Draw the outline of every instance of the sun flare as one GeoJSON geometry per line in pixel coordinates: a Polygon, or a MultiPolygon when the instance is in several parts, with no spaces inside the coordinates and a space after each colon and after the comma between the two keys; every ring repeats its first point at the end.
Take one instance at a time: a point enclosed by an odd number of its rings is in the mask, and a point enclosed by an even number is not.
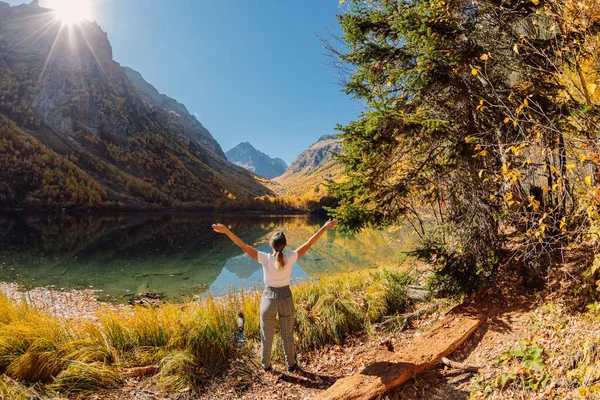
{"type": "Polygon", "coordinates": [[[79,23],[85,20],[93,20],[93,9],[91,0],[48,0],[46,4],[48,8],[52,9],[57,20],[67,25],[71,25],[79,23]]]}

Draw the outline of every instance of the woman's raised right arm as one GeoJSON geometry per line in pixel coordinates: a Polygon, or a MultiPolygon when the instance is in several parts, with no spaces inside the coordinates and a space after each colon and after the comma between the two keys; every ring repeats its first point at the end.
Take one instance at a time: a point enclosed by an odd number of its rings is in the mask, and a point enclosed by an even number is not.
{"type": "Polygon", "coordinates": [[[305,243],[296,250],[298,254],[298,258],[302,257],[317,240],[328,230],[336,227],[339,221],[330,219],[305,243]]]}
{"type": "Polygon", "coordinates": [[[212,225],[213,231],[220,233],[225,234],[239,247],[253,259],[258,260],[258,251],[244,242],[232,232],[223,224],[218,223],[212,225]]]}

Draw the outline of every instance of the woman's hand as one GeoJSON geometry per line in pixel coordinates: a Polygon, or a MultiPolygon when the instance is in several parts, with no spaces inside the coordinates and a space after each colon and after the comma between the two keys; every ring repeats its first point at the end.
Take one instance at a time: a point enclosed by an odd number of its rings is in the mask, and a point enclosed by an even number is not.
{"type": "Polygon", "coordinates": [[[224,225],[220,223],[217,223],[212,225],[213,230],[218,233],[225,234],[230,230],[224,225]]]}
{"type": "Polygon", "coordinates": [[[336,219],[329,219],[323,226],[324,229],[327,230],[335,228],[338,224],[338,220],[336,219]]]}

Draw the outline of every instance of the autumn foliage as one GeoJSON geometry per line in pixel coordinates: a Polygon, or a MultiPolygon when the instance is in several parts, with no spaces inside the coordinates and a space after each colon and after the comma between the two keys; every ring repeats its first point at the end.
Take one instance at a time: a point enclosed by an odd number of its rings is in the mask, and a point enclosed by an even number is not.
{"type": "Polygon", "coordinates": [[[26,203],[31,206],[67,206],[87,208],[92,208],[99,205],[106,200],[107,194],[103,188],[67,158],[61,157],[56,153],[49,150],[32,137],[24,133],[11,122],[0,115],[0,204],[14,206],[26,203]]]}
{"type": "MultiPolygon", "coordinates": [[[[330,49],[347,66],[345,92],[369,106],[359,119],[341,128],[345,153],[340,157],[349,179],[333,188],[343,203],[334,214],[352,228],[392,224],[403,218],[411,223],[422,238],[422,254],[438,264],[438,284],[456,289],[471,289],[491,278],[501,259],[521,265],[524,278],[535,277],[575,247],[584,247],[596,254],[599,243],[600,150],[598,145],[600,10],[600,1],[538,0],[465,1],[461,0],[401,1],[354,1],[343,2],[340,18],[345,50],[330,49]]],[[[598,260],[587,271],[585,279],[594,285],[598,260]]]]}

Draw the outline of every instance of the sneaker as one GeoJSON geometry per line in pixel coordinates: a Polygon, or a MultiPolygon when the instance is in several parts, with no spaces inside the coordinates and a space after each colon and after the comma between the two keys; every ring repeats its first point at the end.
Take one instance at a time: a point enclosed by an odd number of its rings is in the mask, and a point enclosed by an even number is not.
{"type": "Polygon", "coordinates": [[[287,367],[287,371],[290,372],[295,372],[299,370],[299,367],[297,363],[292,364],[294,365],[288,366],[287,367]]]}

